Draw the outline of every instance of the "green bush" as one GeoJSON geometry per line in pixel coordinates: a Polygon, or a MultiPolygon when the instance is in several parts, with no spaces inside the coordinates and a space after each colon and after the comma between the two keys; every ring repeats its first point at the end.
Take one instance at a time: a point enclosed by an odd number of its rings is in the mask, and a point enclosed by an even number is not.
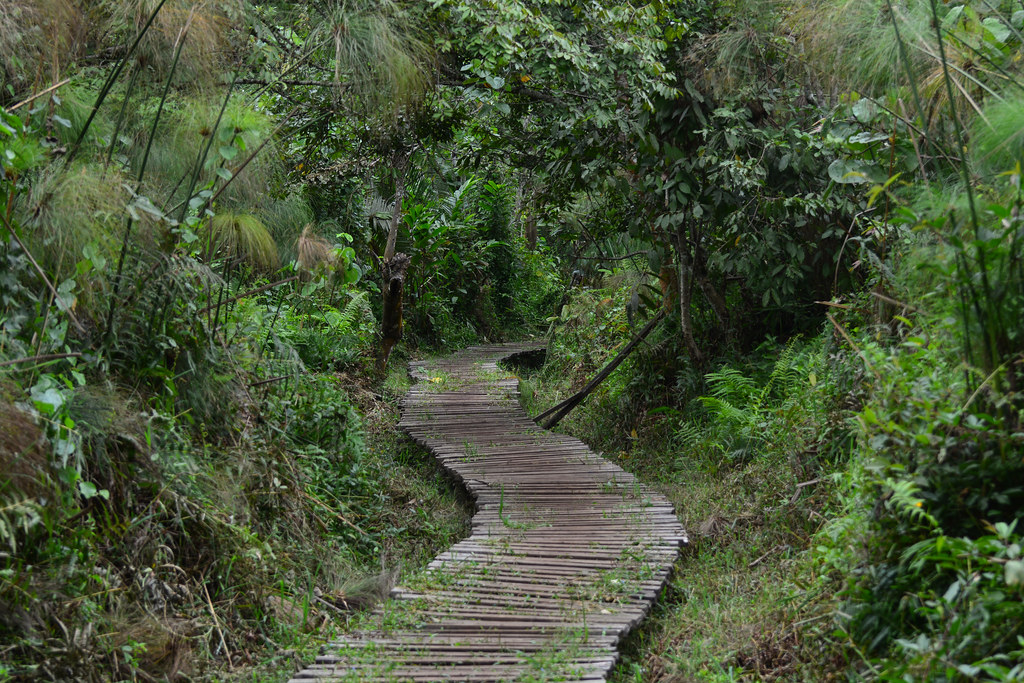
{"type": "MultiPolygon", "coordinates": [[[[1024,634],[1024,582],[1019,574],[1022,538],[1015,525],[1024,514],[1024,463],[1020,456],[1024,406],[1019,367],[1024,327],[1020,314],[1021,288],[1019,197],[987,205],[977,221],[953,222],[949,215],[932,219],[930,227],[948,230],[946,244],[925,239],[913,241],[892,278],[909,289],[903,295],[922,302],[922,308],[896,316],[889,325],[856,330],[847,339],[863,366],[859,410],[855,411],[858,441],[856,458],[852,461],[845,513],[825,534],[823,561],[845,575],[837,632],[868,661],[868,669],[881,676],[909,676],[909,680],[1014,680],[1022,674],[1016,659],[1024,634]],[[842,549],[858,548],[852,556],[842,549]]],[[[904,214],[925,225],[925,220],[908,211],[904,214]]]]}

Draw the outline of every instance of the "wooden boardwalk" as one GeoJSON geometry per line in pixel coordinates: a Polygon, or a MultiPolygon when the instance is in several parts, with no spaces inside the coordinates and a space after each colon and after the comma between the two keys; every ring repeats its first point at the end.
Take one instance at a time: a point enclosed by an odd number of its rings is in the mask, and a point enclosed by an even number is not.
{"type": "Polygon", "coordinates": [[[412,363],[412,374],[420,381],[405,398],[401,426],[465,485],[476,502],[471,535],[437,557],[427,569],[392,591],[392,597],[367,618],[367,628],[331,643],[313,665],[297,674],[295,680],[383,681],[604,681],[618,658],[617,644],[646,614],[668,576],[680,545],[688,542],[670,503],[638,482],[633,476],[593,453],[579,440],[539,429],[518,404],[518,379],[498,367],[499,360],[538,348],[527,343],[471,347],[444,359],[412,363]]]}

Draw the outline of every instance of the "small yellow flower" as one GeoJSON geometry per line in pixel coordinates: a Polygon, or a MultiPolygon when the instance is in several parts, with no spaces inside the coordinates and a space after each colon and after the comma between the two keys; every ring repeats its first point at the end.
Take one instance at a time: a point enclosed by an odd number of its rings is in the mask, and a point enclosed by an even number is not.
{"type": "Polygon", "coordinates": [[[914,506],[919,508],[922,507],[922,501],[917,501],[913,504],[916,505],[914,506]]]}
{"type": "Polygon", "coordinates": [[[439,377],[433,377],[429,380],[433,383],[438,383],[442,382],[442,378],[438,376],[439,377]]]}

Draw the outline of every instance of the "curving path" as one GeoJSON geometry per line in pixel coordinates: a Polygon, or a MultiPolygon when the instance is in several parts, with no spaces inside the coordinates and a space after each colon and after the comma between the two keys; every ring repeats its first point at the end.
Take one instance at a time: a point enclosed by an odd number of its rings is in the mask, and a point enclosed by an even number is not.
{"type": "Polygon", "coordinates": [[[518,404],[518,380],[496,366],[500,360],[541,348],[530,343],[471,347],[444,359],[412,363],[412,374],[420,381],[405,398],[401,426],[464,483],[476,502],[471,535],[437,557],[425,571],[392,591],[392,599],[376,609],[358,632],[331,643],[312,666],[298,673],[293,680],[402,681],[604,681],[617,660],[619,640],[643,619],[667,578],[680,545],[688,541],[668,501],[639,483],[632,475],[596,455],[577,439],[539,429],[518,404]]]}

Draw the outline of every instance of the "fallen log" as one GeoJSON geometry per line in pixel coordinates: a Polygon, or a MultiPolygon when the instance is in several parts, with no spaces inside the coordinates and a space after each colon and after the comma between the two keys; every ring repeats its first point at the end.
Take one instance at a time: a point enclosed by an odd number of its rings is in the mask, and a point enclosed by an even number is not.
{"type": "Polygon", "coordinates": [[[582,401],[627,358],[639,343],[645,339],[661,320],[664,316],[664,310],[660,310],[614,359],[610,362],[579,392],[535,417],[533,421],[540,425],[542,420],[550,415],[550,419],[542,425],[544,429],[551,429],[582,401]]]}

